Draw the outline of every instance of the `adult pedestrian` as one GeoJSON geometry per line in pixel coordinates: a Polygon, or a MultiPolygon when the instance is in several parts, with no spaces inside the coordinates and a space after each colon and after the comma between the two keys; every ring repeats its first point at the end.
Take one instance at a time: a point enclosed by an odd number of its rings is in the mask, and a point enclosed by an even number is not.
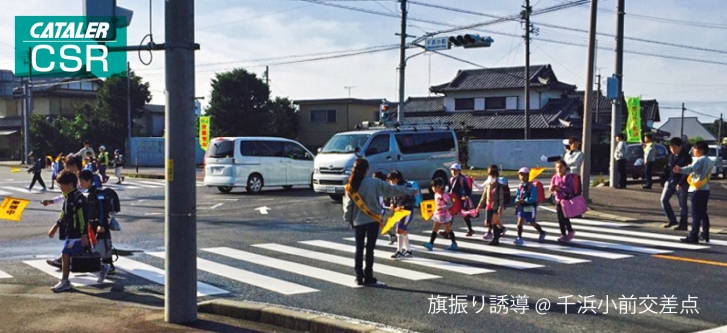
{"type": "Polygon", "coordinates": [[[663,227],[668,228],[676,225],[675,230],[687,230],[688,209],[687,205],[688,195],[688,189],[687,176],[672,171],[677,166],[684,168],[692,163],[692,159],[688,151],[683,149],[684,144],[680,138],[676,137],[670,140],[669,145],[671,153],[668,159],[668,166],[665,172],[668,172],[667,179],[664,185],[661,197],[661,205],[668,220],[663,227]],[[680,218],[678,223],[674,212],[670,203],[670,198],[677,193],[680,211],[680,218]]]}
{"type": "Polygon", "coordinates": [[[706,156],[708,149],[707,143],[703,141],[699,141],[694,144],[692,151],[693,157],[692,164],[683,168],[678,165],[674,167],[673,172],[685,175],[689,184],[688,190],[691,201],[692,211],[692,228],[689,234],[686,238],[682,238],[681,241],[687,243],[698,243],[700,239],[708,243],[709,241],[709,229],[710,225],[707,210],[710,193],[709,180],[713,165],[710,159],[706,156]],[[702,233],[700,235],[700,225],[702,229],[702,233]]]}
{"type": "Polygon", "coordinates": [[[96,156],[94,151],[90,144],[90,142],[89,140],[85,140],[83,143],[84,147],[77,152],[77,155],[81,156],[81,158],[85,158],[86,157],[86,153],[89,152],[91,153],[91,157],[95,159],[96,156]]]}
{"type": "Polygon", "coordinates": [[[627,177],[626,170],[626,151],[625,136],[623,133],[619,133],[614,137],[617,143],[614,154],[614,158],[616,162],[617,171],[619,176],[616,184],[615,188],[622,189],[626,189],[627,187],[626,181],[627,177]]]}
{"type": "Polygon", "coordinates": [[[551,162],[564,161],[567,166],[567,172],[573,175],[575,182],[576,180],[575,191],[575,195],[580,195],[582,186],[580,174],[584,159],[584,154],[581,150],[581,141],[577,136],[572,136],[569,138],[563,140],[564,147],[565,151],[563,155],[559,156],[550,156],[552,157],[541,156],[541,161],[546,162],[551,162]]]}
{"type": "Polygon", "coordinates": [[[390,197],[417,194],[416,190],[402,186],[396,186],[388,184],[378,179],[369,176],[369,162],[362,157],[355,160],[348,183],[345,188],[345,192],[343,204],[343,220],[348,223],[355,232],[355,241],[356,245],[354,270],[356,275],[355,284],[360,285],[373,285],[377,283],[377,279],[373,275],[374,251],[379,230],[384,224],[380,209],[379,196],[390,197]],[[365,270],[363,266],[364,257],[364,247],[365,251],[365,270]]]}
{"type": "Polygon", "coordinates": [[[643,189],[651,189],[652,187],[653,167],[655,162],[656,156],[656,152],[653,143],[653,136],[650,134],[646,134],[643,139],[644,161],[644,183],[642,186],[643,189]]]}
{"type": "Polygon", "coordinates": [[[31,191],[37,181],[42,187],[41,191],[46,191],[47,189],[42,177],[43,159],[40,157],[35,157],[33,152],[28,153],[28,159],[33,163],[32,167],[28,168],[27,171],[29,173],[33,173],[33,177],[28,189],[29,193],[31,191]]]}
{"type": "Polygon", "coordinates": [[[109,180],[109,176],[107,176],[106,171],[109,165],[110,161],[110,159],[107,151],[106,150],[105,145],[104,147],[103,145],[99,147],[99,152],[97,160],[99,174],[100,172],[102,182],[105,183],[109,180]]]}

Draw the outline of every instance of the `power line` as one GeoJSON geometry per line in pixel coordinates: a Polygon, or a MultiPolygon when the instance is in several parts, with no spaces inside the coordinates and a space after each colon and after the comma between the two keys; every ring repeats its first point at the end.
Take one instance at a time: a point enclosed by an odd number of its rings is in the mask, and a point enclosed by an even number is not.
{"type": "Polygon", "coordinates": [[[719,119],[719,117],[712,115],[704,113],[690,109],[685,109],[685,111],[689,111],[695,114],[702,115],[700,116],[710,117],[715,119],[719,119]]]}

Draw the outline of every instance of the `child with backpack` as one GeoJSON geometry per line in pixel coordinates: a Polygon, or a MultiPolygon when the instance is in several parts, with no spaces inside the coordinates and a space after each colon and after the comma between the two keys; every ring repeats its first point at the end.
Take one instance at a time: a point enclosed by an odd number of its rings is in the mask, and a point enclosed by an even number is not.
{"type": "Polygon", "coordinates": [[[63,164],[63,153],[60,153],[52,163],[51,181],[50,188],[53,191],[54,187],[55,180],[59,173],[64,169],[63,164]]]}
{"type": "MultiPolygon", "coordinates": [[[[412,257],[412,252],[409,242],[407,230],[409,224],[413,218],[413,214],[410,214],[396,223],[395,229],[396,231],[398,243],[397,250],[390,258],[397,259],[403,257],[412,257]]],[[[385,204],[392,212],[396,210],[407,210],[412,211],[414,204],[414,196],[404,195],[406,196],[389,197],[385,198],[385,204]]],[[[392,185],[406,185],[407,187],[411,187],[404,178],[402,172],[395,170],[388,174],[387,181],[392,185]]]]}
{"type": "Polygon", "coordinates": [[[522,167],[518,172],[518,175],[521,182],[517,189],[515,198],[517,222],[517,237],[514,242],[515,245],[523,245],[522,235],[523,229],[523,221],[526,221],[539,232],[540,235],[538,241],[543,243],[547,234],[536,221],[536,217],[538,201],[538,190],[535,184],[529,180],[530,169],[526,167],[522,167]]]}
{"type": "Polygon", "coordinates": [[[556,174],[552,177],[549,190],[554,193],[558,220],[562,237],[557,240],[560,242],[566,242],[572,240],[575,234],[571,224],[570,219],[565,217],[562,206],[562,201],[572,198],[576,194],[575,189],[576,185],[572,173],[567,172],[568,168],[568,164],[564,160],[560,160],[555,163],[556,174]]]}
{"type": "MultiPolygon", "coordinates": [[[[486,217],[485,224],[490,228],[494,228],[494,237],[489,243],[489,245],[498,245],[500,237],[504,234],[505,229],[501,222],[500,218],[504,209],[505,202],[504,193],[504,185],[500,184],[498,180],[499,176],[499,169],[490,167],[488,181],[484,189],[484,192],[477,206],[476,210],[478,213],[486,202],[486,217]]],[[[487,240],[487,234],[482,238],[487,240]]]]}
{"type": "Polygon", "coordinates": [[[98,283],[102,283],[113,266],[111,256],[112,248],[110,228],[109,224],[110,218],[110,214],[112,209],[106,200],[102,191],[98,189],[93,185],[94,179],[94,174],[88,170],[84,170],[80,172],[80,186],[89,193],[87,197],[89,215],[87,220],[91,225],[91,229],[95,234],[97,241],[94,251],[100,254],[104,264],[102,270],[98,272],[98,283]]]}
{"type": "MultiPolygon", "coordinates": [[[[389,245],[395,244],[398,240],[395,230],[390,229],[387,233],[389,237],[389,245]]],[[[379,196],[379,201],[381,208],[381,215],[385,217],[387,210],[388,207],[385,202],[385,198],[383,196],[379,196]]],[[[380,171],[377,171],[372,174],[372,177],[381,180],[385,182],[387,181],[387,175],[380,171]]]]}
{"type": "Polygon", "coordinates": [[[450,211],[452,207],[452,201],[449,195],[444,190],[444,182],[441,178],[437,178],[431,181],[431,187],[434,191],[434,198],[436,205],[436,209],[432,218],[433,222],[433,228],[431,235],[430,242],[422,244],[424,247],[431,251],[433,250],[433,245],[437,237],[439,229],[443,224],[445,231],[449,236],[451,243],[449,250],[457,250],[458,246],[456,242],[455,235],[451,228],[452,220],[452,215],[450,211]]]}
{"type": "MultiPolygon", "coordinates": [[[[483,191],[483,198],[484,196],[485,190],[489,184],[491,184],[493,180],[492,172],[496,172],[499,176],[499,169],[497,165],[493,164],[488,167],[488,178],[480,185],[476,183],[473,183],[474,187],[479,189],[483,191]]],[[[503,195],[505,202],[505,208],[510,199],[510,191],[507,182],[506,178],[498,176],[494,178],[499,184],[503,186],[503,195]]],[[[490,240],[493,238],[492,227],[491,223],[486,223],[488,229],[487,233],[483,236],[483,240],[490,240]]],[[[503,225],[501,236],[504,236],[507,230],[503,225]]],[[[479,210],[476,210],[476,214],[479,215],[479,210]]]]}
{"type": "MultiPolygon", "coordinates": [[[[450,168],[451,175],[450,182],[450,189],[449,194],[453,202],[452,215],[462,215],[468,229],[466,236],[471,237],[475,233],[471,225],[471,221],[470,217],[463,214],[461,214],[462,210],[467,210],[471,209],[472,203],[470,198],[472,193],[472,187],[469,183],[467,178],[461,172],[461,165],[458,163],[454,163],[450,168]]],[[[446,232],[440,232],[440,236],[447,238],[448,236],[446,232]]]]}
{"type": "Polygon", "coordinates": [[[122,176],[123,167],[125,166],[125,159],[123,155],[121,153],[120,149],[116,149],[114,152],[114,157],[113,162],[112,162],[115,169],[115,175],[117,179],[116,185],[117,184],[121,184],[124,180],[125,176],[122,176]]]}

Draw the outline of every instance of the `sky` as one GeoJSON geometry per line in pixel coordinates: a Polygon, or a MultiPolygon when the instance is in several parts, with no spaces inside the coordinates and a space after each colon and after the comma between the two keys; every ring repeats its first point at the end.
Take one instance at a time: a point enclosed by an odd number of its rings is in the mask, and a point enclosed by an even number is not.
{"type": "MultiPolygon", "coordinates": [[[[296,100],[326,98],[385,98],[392,102],[398,100],[398,74],[400,18],[399,4],[392,0],[206,0],[195,2],[195,38],[202,48],[196,52],[196,93],[205,108],[211,93],[210,83],[215,74],[242,67],[262,78],[268,64],[271,94],[296,100]],[[362,52],[391,45],[391,50],[369,53],[362,52]],[[341,56],[349,53],[363,53],[355,56],[341,56]]],[[[727,0],[641,0],[626,2],[624,57],[624,95],[659,100],[662,120],[680,116],[682,102],[688,110],[684,116],[697,116],[703,122],[712,122],[722,113],[727,114],[727,23],[723,23],[723,13],[727,11],[727,0]]],[[[407,49],[406,86],[406,96],[428,96],[430,86],[450,81],[459,70],[486,67],[524,66],[525,56],[522,24],[510,21],[436,35],[443,36],[470,33],[493,37],[492,47],[470,49],[454,48],[440,52],[467,62],[432,53],[418,54],[420,49],[407,49]]],[[[587,47],[590,10],[587,4],[543,14],[533,15],[531,19],[538,33],[532,37],[530,61],[532,65],[551,64],[559,80],[584,88],[586,79],[587,47]]],[[[409,0],[407,34],[417,37],[451,28],[490,21],[492,16],[511,16],[519,13],[525,1],[471,0],[409,0]],[[445,6],[450,9],[435,8],[427,5],[445,6]]],[[[3,0],[3,10],[0,14],[0,69],[14,69],[14,16],[83,15],[83,0],[26,0],[21,2],[3,0]]],[[[151,28],[149,0],[117,0],[118,5],[135,11],[128,33],[128,45],[138,45],[150,31],[156,44],[164,41],[164,0],[151,0],[151,28]]],[[[600,0],[596,29],[599,33],[596,72],[601,74],[605,89],[605,78],[613,74],[615,65],[614,40],[616,17],[616,0],[600,0]]],[[[151,85],[152,103],[164,105],[164,52],[156,51],[151,56],[148,52],[127,54],[132,69],[151,85]]],[[[530,0],[534,13],[572,0],[530,0]]]]}

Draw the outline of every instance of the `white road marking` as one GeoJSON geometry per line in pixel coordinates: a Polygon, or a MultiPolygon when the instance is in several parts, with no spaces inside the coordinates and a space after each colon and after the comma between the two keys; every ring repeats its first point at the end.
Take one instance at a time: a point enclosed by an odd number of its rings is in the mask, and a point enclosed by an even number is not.
{"type": "MultiPolygon", "coordinates": [[[[88,286],[101,284],[97,282],[97,277],[91,273],[70,273],[69,280],[74,286],[88,286]]],[[[61,275],[61,271],[55,267],[48,265],[45,260],[31,260],[22,262],[26,264],[41,271],[58,279],[60,279],[61,275]]],[[[112,283],[114,282],[107,279],[102,283],[112,283]]]]}
{"type": "Polygon", "coordinates": [[[0,196],[8,196],[13,194],[14,193],[4,191],[0,191],[0,196]]]}
{"type": "MultiPolygon", "coordinates": [[[[602,240],[609,240],[630,243],[636,243],[642,245],[646,245],[687,250],[696,250],[709,248],[709,246],[704,246],[700,245],[683,243],[662,241],[632,237],[619,236],[602,234],[603,233],[592,233],[578,230],[578,226],[574,228],[576,237],[592,238],[602,240]]],[[[545,227],[542,229],[555,235],[560,235],[560,230],[555,228],[549,228],[545,227]]]]}
{"type": "Polygon", "coordinates": [[[270,210],[270,208],[266,206],[262,206],[264,207],[260,207],[253,209],[258,211],[263,215],[268,215],[268,210],[270,210]]]}
{"type": "MultiPolygon", "coordinates": [[[[301,285],[278,279],[248,271],[207,260],[197,257],[197,269],[247,284],[286,295],[290,295],[313,292],[317,292],[318,290],[301,285]]],[[[164,259],[165,257],[165,252],[147,252],[149,255],[164,259]]]]}
{"type": "Polygon", "coordinates": [[[225,204],[223,203],[219,203],[217,204],[216,204],[212,206],[209,208],[210,210],[215,209],[225,204]]]}
{"type": "MultiPolygon", "coordinates": [[[[163,285],[165,284],[165,271],[156,267],[124,257],[119,257],[115,263],[115,267],[122,270],[150,281],[163,285]]],[[[202,282],[197,282],[197,296],[200,297],[230,293],[227,291],[202,282]]]]}
{"type": "Polygon", "coordinates": [[[0,271],[0,279],[5,278],[11,278],[13,277],[9,274],[3,271],[0,271]]]}
{"type": "Polygon", "coordinates": [[[143,184],[152,185],[156,187],[162,187],[166,186],[166,183],[157,182],[147,181],[136,181],[135,184],[143,184]]]}

